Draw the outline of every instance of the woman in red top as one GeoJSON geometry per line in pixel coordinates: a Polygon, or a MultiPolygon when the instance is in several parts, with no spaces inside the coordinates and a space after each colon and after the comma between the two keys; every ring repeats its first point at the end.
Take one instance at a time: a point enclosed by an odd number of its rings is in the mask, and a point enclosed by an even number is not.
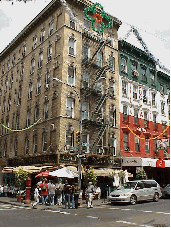
{"type": "Polygon", "coordinates": [[[41,193],[42,205],[45,205],[46,202],[48,197],[48,187],[47,180],[46,177],[44,181],[42,181],[42,182],[39,186],[41,189],[41,193]]]}

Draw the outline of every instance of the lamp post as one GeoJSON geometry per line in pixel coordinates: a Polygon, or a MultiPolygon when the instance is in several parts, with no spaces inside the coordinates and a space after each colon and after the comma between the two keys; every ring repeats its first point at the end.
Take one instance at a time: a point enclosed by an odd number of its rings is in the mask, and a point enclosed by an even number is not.
{"type": "Polygon", "coordinates": [[[81,165],[82,149],[82,112],[81,101],[80,97],[78,93],[75,89],[74,87],[67,83],[65,83],[61,80],[57,78],[53,78],[53,80],[56,80],[58,82],[66,85],[73,89],[73,90],[77,96],[79,101],[80,108],[80,112],[79,125],[80,137],[79,148],[77,157],[78,157],[78,183],[79,192],[81,192],[81,165]]]}

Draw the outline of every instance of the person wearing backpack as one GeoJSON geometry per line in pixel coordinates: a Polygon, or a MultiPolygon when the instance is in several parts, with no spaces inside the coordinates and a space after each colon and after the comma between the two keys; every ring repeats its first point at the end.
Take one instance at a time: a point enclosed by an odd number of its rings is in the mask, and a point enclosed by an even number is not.
{"type": "Polygon", "coordinates": [[[47,200],[48,194],[48,188],[47,179],[45,178],[44,182],[43,180],[39,187],[41,188],[41,193],[42,205],[46,205],[45,204],[47,200]]]}

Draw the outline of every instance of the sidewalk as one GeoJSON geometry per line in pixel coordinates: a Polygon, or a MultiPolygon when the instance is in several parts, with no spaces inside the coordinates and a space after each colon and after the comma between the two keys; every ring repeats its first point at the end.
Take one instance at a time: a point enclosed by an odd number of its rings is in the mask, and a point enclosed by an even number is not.
{"type": "MultiPolygon", "coordinates": [[[[32,200],[30,204],[26,204],[23,202],[17,202],[17,198],[7,197],[0,197],[0,203],[8,204],[18,206],[27,207],[28,209],[28,207],[32,208],[32,207],[31,203],[35,202],[33,201],[32,200]]],[[[56,206],[56,205],[54,206],[38,204],[37,208],[43,210],[47,210],[47,209],[51,210],[64,209],[64,205],[60,206],[56,206]]],[[[105,199],[106,200],[102,199],[101,199],[99,200],[93,200],[93,205],[94,207],[98,206],[105,205],[107,204],[107,200],[105,199]]],[[[77,208],[87,208],[86,201],[84,200],[82,200],[82,204],[77,208]]]]}

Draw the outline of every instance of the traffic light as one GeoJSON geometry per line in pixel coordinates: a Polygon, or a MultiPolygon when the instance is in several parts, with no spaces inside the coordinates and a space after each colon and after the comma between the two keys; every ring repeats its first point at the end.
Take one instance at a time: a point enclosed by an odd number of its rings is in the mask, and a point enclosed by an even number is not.
{"type": "Polygon", "coordinates": [[[76,143],[80,144],[80,131],[76,131],[76,143]]]}

